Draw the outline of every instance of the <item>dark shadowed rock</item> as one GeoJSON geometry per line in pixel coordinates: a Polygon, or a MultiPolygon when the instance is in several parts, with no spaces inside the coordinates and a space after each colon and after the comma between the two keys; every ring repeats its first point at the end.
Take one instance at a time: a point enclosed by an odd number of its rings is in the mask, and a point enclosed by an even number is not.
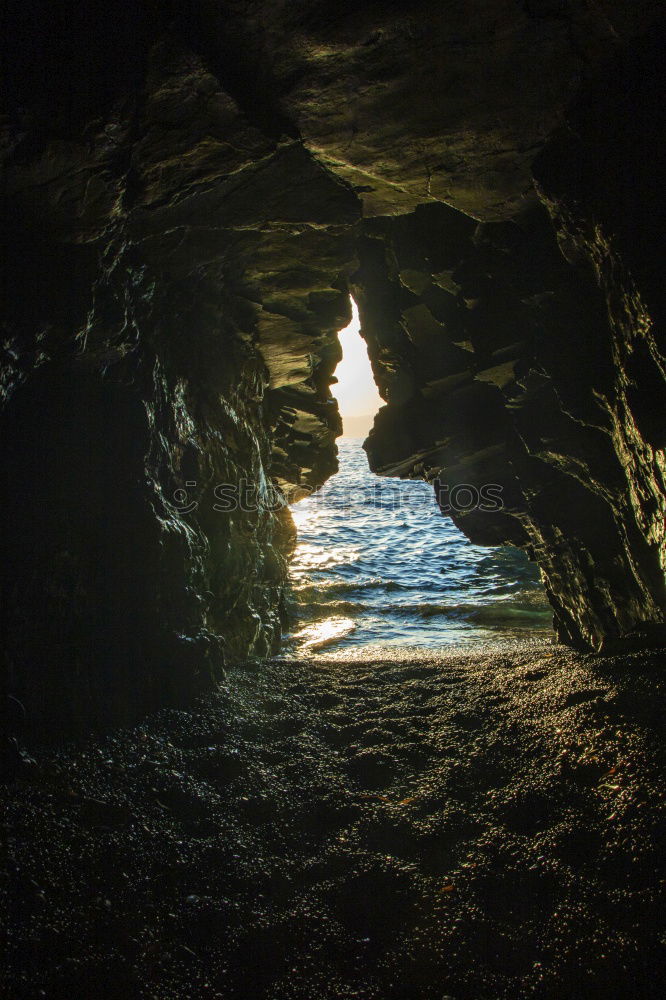
{"type": "Polygon", "coordinates": [[[6,682],[34,725],[50,718],[58,727],[134,718],[153,705],[181,701],[216,682],[225,660],[266,655],[280,643],[286,565],[295,534],[286,505],[334,474],[340,418],[329,388],[341,352],[336,333],[348,320],[350,286],[357,296],[378,386],[385,401],[366,446],[374,470],[433,481],[445,513],[447,491],[461,484],[501,487],[502,510],[453,510],[454,521],[477,543],[521,545],[541,567],[560,638],[585,649],[657,635],[664,619],[664,519],[663,166],[658,58],[663,35],[658,3],[483,2],[343,4],[241,0],[227,4],[135,4],[91,18],[77,5],[5,7],[8,107],[2,121],[5,316],[1,376],[4,515],[0,535],[7,634],[6,682]]]}

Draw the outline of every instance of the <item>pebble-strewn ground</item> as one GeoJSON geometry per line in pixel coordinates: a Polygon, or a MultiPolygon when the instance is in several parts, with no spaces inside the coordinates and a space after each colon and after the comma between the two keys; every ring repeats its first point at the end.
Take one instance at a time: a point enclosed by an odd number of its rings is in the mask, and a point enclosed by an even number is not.
{"type": "Polygon", "coordinates": [[[664,655],[638,654],[620,659],[583,658],[557,647],[541,645],[374,661],[283,661],[229,672],[224,689],[189,711],[164,711],[137,728],[61,751],[34,748],[35,763],[8,786],[9,861],[2,885],[10,923],[6,989],[10,998],[123,998],[258,1000],[422,1000],[517,1000],[526,996],[546,1000],[630,1000],[663,996],[660,978],[666,811],[663,783],[664,655]]]}

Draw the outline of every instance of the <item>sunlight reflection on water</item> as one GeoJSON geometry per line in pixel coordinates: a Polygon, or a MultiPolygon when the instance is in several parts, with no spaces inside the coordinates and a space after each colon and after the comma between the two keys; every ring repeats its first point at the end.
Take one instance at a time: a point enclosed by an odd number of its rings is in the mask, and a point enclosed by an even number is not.
{"type": "Polygon", "coordinates": [[[332,647],[336,650],[383,647],[435,648],[463,643],[533,637],[546,640],[551,634],[551,614],[536,569],[520,551],[509,548],[485,548],[471,544],[449,519],[440,516],[431,487],[424,483],[377,477],[369,472],[360,439],[340,439],[340,471],[322,490],[291,508],[300,536],[291,564],[292,595],[291,608],[296,624],[289,640],[293,653],[307,653],[332,647]]]}

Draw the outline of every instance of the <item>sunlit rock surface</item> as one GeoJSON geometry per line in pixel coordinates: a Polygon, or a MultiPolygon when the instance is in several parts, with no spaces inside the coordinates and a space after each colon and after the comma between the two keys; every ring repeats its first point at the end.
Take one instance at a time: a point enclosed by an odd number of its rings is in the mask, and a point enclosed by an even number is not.
{"type": "Polygon", "coordinates": [[[5,7],[3,32],[15,41],[8,58],[7,112],[2,119],[5,316],[0,377],[5,514],[2,527],[3,601],[8,623],[7,684],[33,718],[126,719],[210,685],[227,659],[268,653],[279,644],[286,568],[294,531],[283,505],[334,473],[340,420],[329,388],[339,353],[336,331],[347,322],[349,285],[358,294],[369,351],[386,405],[367,445],[374,469],[454,483],[501,484],[504,512],[455,518],[475,542],[519,544],[539,561],[562,639],[588,649],[664,622],[664,369],[662,319],[663,112],[659,105],[660,4],[511,2],[400,5],[240,2],[138,5],[106,10],[93,21],[76,5],[5,7]],[[252,498],[232,511],[214,492],[222,485],[238,494],[249,484],[252,498]]]}

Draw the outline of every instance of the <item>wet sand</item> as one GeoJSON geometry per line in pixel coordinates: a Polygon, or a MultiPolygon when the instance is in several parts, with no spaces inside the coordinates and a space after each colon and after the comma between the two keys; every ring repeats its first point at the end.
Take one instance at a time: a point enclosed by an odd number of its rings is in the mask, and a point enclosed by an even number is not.
{"type": "Polygon", "coordinates": [[[662,997],[664,857],[666,810],[663,781],[666,653],[607,658],[581,656],[551,645],[523,644],[463,653],[400,655],[375,661],[314,658],[231,669],[222,689],[186,711],[163,711],[138,727],[63,748],[32,747],[33,761],[7,787],[8,858],[1,884],[9,923],[6,996],[25,998],[223,998],[227,1000],[500,1000],[533,997],[548,1000],[634,1000],[662,997]]]}

